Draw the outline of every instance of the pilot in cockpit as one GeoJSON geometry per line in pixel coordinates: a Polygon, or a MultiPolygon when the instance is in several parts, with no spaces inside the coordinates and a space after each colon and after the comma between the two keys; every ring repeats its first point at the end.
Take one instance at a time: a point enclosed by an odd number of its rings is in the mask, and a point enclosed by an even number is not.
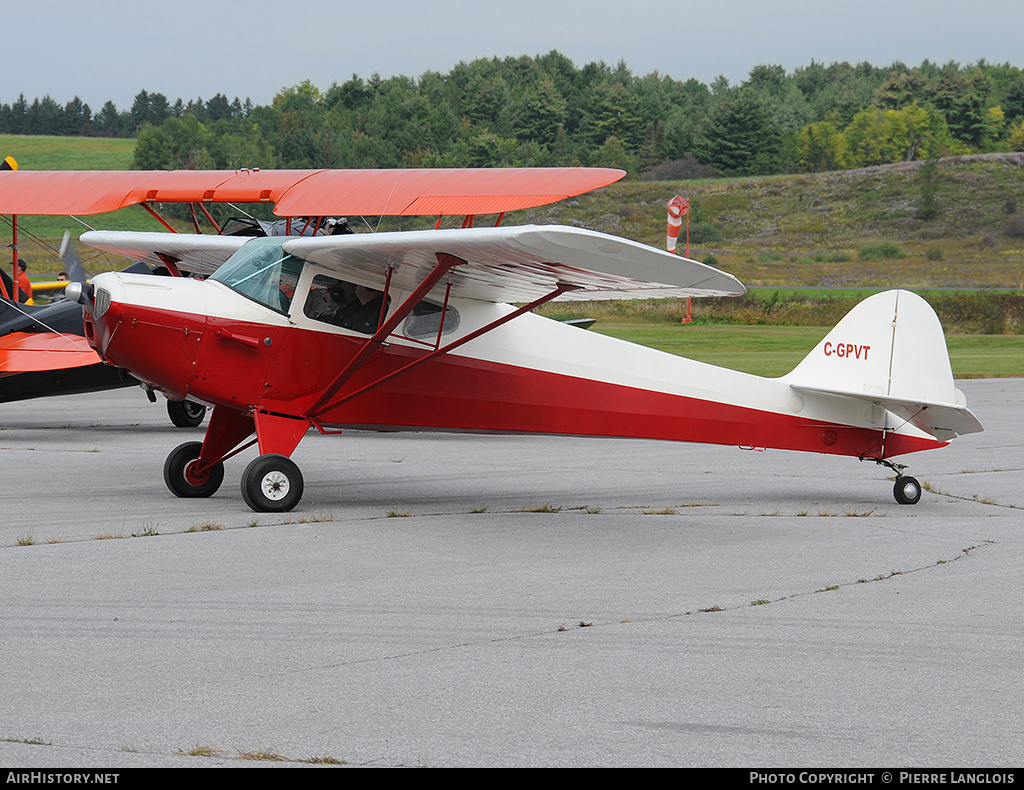
{"type": "Polygon", "coordinates": [[[364,334],[373,334],[378,328],[384,303],[384,295],[382,291],[376,290],[360,285],[355,285],[355,300],[341,314],[341,326],[345,327],[364,334]]]}

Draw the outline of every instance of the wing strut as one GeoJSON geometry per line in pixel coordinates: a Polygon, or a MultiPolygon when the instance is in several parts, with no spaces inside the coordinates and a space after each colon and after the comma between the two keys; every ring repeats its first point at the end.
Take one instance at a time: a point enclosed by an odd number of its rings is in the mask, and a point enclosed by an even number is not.
{"type": "Polygon", "coordinates": [[[320,432],[324,432],[316,418],[328,410],[345,403],[391,380],[408,372],[434,358],[447,353],[478,337],[491,331],[529,311],[556,298],[567,291],[577,290],[578,286],[559,282],[555,290],[541,297],[441,348],[437,348],[414,361],[345,396],[324,404],[319,402],[310,414],[310,419],[320,432]]]}
{"type": "Polygon", "coordinates": [[[339,390],[367,359],[411,312],[436,284],[455,267],[467,263],[462,259],[446,253],[435,253],[437,264],[420,284],[405,300],[388,320],[379,326],[377,330],[364,344],[360,350],[331,383],[309,411],[309,415],[314,416],[322,412],[325,405],[329,403],[339,390]]]}

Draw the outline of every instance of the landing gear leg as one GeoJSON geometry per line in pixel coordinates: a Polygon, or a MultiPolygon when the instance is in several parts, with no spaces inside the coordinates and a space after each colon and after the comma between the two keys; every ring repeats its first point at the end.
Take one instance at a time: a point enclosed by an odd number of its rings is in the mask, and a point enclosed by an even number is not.
{"type": "Polygon", "coordinates": [[[873,460],[877,464],[885,466],[895,473],[896,479],[894,486],[894,497],[897,503],[903,505],[913,505],[918,503],[922,494],[922,486],[916,478],[903,474],[907,465],[897,464],[888,459],[868,458],[861,457],[861,460],[873,460]]]}

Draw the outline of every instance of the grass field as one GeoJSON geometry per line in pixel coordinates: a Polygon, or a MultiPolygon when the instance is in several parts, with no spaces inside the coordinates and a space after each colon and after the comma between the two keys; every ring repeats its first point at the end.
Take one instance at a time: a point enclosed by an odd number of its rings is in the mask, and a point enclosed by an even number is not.
{"type": "Polygon", "coordinates": [[[122,170],[131,169],[136,141],[131,139],[76,137],[35,136],[0,134],[0,157],[13,156],[22,170],[122,170]]]}
{"type": "MultiPolygon", "coordinates": [[[[700,361],[761,376],[772,377],[784,375],[793,369],[827,333],[831,327],[793,327],[707,326],[652,324],[598,324],[590,330],[700,361]]],[[[955,378],[1024,377],[1024,335],[948,335],[946,341],[955,378]]]]}

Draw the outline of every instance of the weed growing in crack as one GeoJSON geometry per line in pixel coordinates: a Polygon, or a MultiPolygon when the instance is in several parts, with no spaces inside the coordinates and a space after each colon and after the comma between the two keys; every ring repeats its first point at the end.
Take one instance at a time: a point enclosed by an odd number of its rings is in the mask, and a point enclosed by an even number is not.
{"type": "Polygon", "coordinates": [[[526,513],[557,513],[561,512],[562,508],[561,506],[556,507],[551,505],[550,503],[546,503],[538,507],[521,509],[519,512],[526,513]]]}
{"type": "Polygon", "coordinates": [[[199,744],[195,744],[190,750],[186,751],[179,749],[177,754],[183,756],[213,757],[219,754],[223,754],[223,750],[217,749],[210,746],[199,744]]]}
{"type": "Polygon", "coordinates": [[[217,531],[222,531],[227,528],[222,524],[217,522],[205,521],[191,526],[183,532],[187,533],[217,531]]]}
{"type": "Polygon", "coordinates": [[[286,761],[286,758],[275,751],[270,749],[257,749],[239,753],[236,759],[245,760],[279,762],[286,761]]]}

